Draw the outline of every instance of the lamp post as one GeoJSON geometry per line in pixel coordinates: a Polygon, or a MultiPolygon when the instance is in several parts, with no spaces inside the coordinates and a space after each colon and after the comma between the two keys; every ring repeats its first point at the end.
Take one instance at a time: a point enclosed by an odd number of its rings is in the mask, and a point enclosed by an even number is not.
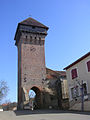
{"type": "Polygon", "coordinates": [[[84,111],[84,94],[83,85],[83,81],[82,79],[81,88],[81,99],[82,101],[81,110],[84,111]]]}
{"type": "Polygon", "coordinates": [[[77,79],[76,82],[77,80],[81,90],[81,110],[84,111],[84,93],[83,84],[83,80],[81,81],[81,85],[80,83],[77,79]]]}

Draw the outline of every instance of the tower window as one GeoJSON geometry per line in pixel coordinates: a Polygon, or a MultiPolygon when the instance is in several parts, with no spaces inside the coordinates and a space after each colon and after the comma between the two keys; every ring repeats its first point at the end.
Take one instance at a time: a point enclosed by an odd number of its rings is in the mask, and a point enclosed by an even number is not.
{"type": "Polygon", "coordinates": [[[27,41],[27,36],[26,34],[24,43],[27,44],[28,39],[27,41]]]}
{"type": "Polygon", "coordinates": [[[30,36],[30,43],[32,43],[32,36],[30,36]]]}
{"type": "Polygon", "coordinates": [[[36,37],[35,38],[36,40],[36,37]]]}
{"type": "Polygon", "coordinates": [[[39,37],[39,43],[41,46],[41,37],[39,37]]]}

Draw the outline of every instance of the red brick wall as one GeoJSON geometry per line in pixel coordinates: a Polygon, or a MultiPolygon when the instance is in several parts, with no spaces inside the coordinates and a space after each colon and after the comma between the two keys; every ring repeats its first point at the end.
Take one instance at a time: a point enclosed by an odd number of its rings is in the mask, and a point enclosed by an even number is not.
{"type": "Polygon", "coordinates": [[[43,84],[42,82],[43,80],[46,76],[45,60],[44,45],[44,38],[45,40],[44,36],[42,41],[42,35],[41,38],[42,42],[43,40],[43,44],[41,45],[36,43],[40,41],[35,42],[35,40],[36,40],[38,39],[33,39],[34,43],[33,41],[33,44],[30,43],[29,40],[30,42],[30,37],[27,37],[27,39],[25,38],[25,34],[23,34],[20,39],[18,45],[18,84],[19,92],[18,90],[19,94],[18,92],[19,97],[19,101],[23,101],[21,100],[22,98],[22,93],[20,89],[22,88],[20,87],[24,87],[27,90],[31,89],[34,86],[36,86],[41,89],[43,88],[43,84]]]}

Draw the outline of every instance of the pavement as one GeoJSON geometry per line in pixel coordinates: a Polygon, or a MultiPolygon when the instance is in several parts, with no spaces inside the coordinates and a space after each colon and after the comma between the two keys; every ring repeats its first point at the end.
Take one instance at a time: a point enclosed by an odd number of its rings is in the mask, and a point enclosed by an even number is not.
{"type": "Polygon", "coordinates": [[[25,111],[6,111],[0,112],[0,120],[90,120],[90,112],[83,112],[71,111],[67,111],[53,110],[36,110],[32,111],[28,110],[23,110],[25,111]]]}

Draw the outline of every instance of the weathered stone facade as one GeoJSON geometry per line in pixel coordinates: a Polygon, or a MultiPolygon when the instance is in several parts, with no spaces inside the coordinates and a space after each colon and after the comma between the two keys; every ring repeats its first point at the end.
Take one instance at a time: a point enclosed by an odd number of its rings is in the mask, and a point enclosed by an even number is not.
{"type": "Polygon", "coordinates": [[[47,100],[45,101],[47,106],[49,107],[50,106],[53,108],[58,109],[56,108],[61,109],[68,109],[69,106],[68,101],[68,94],[67,85],[66,72],[64,71],[55,71],[48,68],[46,68],[46,78],[45,83],[46,83],[45,87],[45,91],[48,97],[45,98],[49,100],[47,100]],[[47,102],[48,101],[50,102],[47,102]]]}
{"type": "Polygon", "coordinates": [[[25,20],[18,24],[17,30],[15,36],[16,43],[15,43],[18,49],[18,109],[25,109],[26,106],[29,106],[29,90],[31,89],[35,91],[36,92],[36,96],[37,108],[61,108],[62,101],[62,94],[60,78],[60,74],[57,72],[53,71],[54,74],[51,75],[50,71],[52,70],[46,69],[45,62],[45,57],[44,48],[45,38],[47,34],[48,27],[31,18],[29,18],[25,20]],[[52,76],[53,77],[49,79],[48,75],[52,76]]]}
{"type": "Polygon", "coordinates": [[[34,88],[39,89],[37,90],[41,92],[40,93],[39,100],[40,98],[39,104],[40,102],[40,107],[43,106],[42,99],[42,94],[41,96],[43,89],[43,81],[45,80],[46,76],[45,59],[44,49],[44,45],[45,37],[47,34],[48,27],[47,27],[43,25],[37,21],[31,18],[29,18],[24,21],[18,24],[18,26],[15,37],[16,43],[18,50],[18,107],[22,108],[22,110],[26,103],[27,104],[29,100],[28,93],[30,89],[34,88]]]}
{"type": "Polygon", "coordinates": [[[65,68],[64,68],[66,71],[68,84],[69,98],[69,106],[71,110],[81,110],[90,111],[90,86],[89,88],[90,84],[90,52],[89,52],[83,56],[71,64],[69,65],[65,68]]]}

